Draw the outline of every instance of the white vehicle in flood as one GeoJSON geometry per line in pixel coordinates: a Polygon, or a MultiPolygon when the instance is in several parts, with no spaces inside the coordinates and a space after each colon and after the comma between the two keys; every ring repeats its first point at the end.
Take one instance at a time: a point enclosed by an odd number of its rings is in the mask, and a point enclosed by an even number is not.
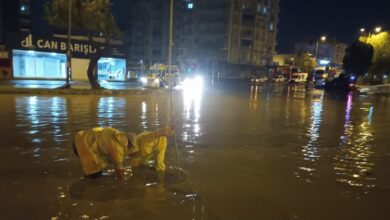
{"type": "Polygon", "coordinates": [[[144,87],[153,88],[157,88],[161,87],[161,81],[158,75],[159,74],[154,73],[152,74],[146,74],[145,76],[141,77],[141,82],[143,83],[144,87]]]}
{"type": "Polygon", "coordinates": [[[290,79],[289,80],[290,84],[303,84],[307,82],[308,73],[293,73],[290,79]]]}
{"type": "Polygon", "coordinates": [[[264,76],[260,76],[262,77],[256,77],[251,79],[251,82],[254,83],[263,83],[268,81],[268,78],[264,76]]]}
{"type": "Polygon", "coordinates": [[[272,80],[274,82],[285,82],[286,80],[286,78],[282,75],[277,75],[273,77],[272,80]]]}

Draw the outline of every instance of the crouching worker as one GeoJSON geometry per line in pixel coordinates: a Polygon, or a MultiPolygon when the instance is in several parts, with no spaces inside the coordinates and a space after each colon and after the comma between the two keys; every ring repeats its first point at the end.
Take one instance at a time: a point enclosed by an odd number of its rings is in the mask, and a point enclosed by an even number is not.
{"type": "Polygon", "coordinates": [[[135,139],[135,146],[139,147],[139,151],[131,150],[130,155],[130,163],[132,167],[144,166],[148,166],[151,159],[155,159],[155,169],[160,172],[164,172],[166,168],[164,161],[165,161],[165,154],[167,146],[167,136],[173,135],[174,131],[171,127],[164,127],[166,128],[159,129],[155,131],[149,132],[150,131],[143,132],[137,135],[135,139]]]}
{"type": "Polygon", "coordinates": [[[153,132],[144,132],[138,135],[131,133],[125,133],[116,129],[107,127],[96,127],[91,129],[78,132],[75,136],[75,141],[73,145],[74,152],[80,159],[86,177],[95,179],[101,176],[103,171],[107,166],[111,165],[113,166],[118,179],[123,179],[125,170],[123,164],[127,155],[131,157],[139,157],[141,163],[146,165],[153,155],[156,154],[156,170],[161,171],[165,171],[165,166],[164,162],[167,143],[166,136],[171,135],[174,131],[169,128],[160,129],[153,132]]]}
{"type": "Polygon", "coordinates": [[[79,131],[75,136],[75,141],[73,144],[73,149],[75,153],[79,158],[86,177],[94,179],[100,177],[104,169],[110,165],[114,168],[116,175],[118,179],[124,179],[124,170],[123,164],[126,156],[133,151],[138,151],[138,147],[136,146],[135,135],[131,133],[125,133],[116,129],[108,127],[96,127],[88,130],[79,131]]]}

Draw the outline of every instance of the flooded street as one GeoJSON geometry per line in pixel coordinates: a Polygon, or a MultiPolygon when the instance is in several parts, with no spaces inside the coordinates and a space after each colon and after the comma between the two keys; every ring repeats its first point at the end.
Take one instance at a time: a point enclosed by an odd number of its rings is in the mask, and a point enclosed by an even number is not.
{"type": "Polygon", "coordinates": [[[377,97],[350,95],[330,95],[318,90],[307,91],[303,88],[272,85],[255,86],[240,84],[190,91],[177,91],[174,97],[174,119],[171,114],[170,96],[122,96],[110,97],[88,96],[36,96],[0,95],[0,139],[1,219],[159,219],[163,220],[208,219],[234,220],[243,219],[355,219],[388,219],[390,194],[390,97],[377,97]],[[169,168],[164,177],[147,168],[132,169],[123,183],[115,181],[109,172],[102,178],[95,180],[84,180],[80,162],[71,149],[72,137],[77,131],[98,126],[109,126],[126,131],[140,132],[165,126],[175,120],[179,163],[184,172],[179,175],[176,171],[176,153],[173,139],[169,140],[166,163],[169,168]]]}

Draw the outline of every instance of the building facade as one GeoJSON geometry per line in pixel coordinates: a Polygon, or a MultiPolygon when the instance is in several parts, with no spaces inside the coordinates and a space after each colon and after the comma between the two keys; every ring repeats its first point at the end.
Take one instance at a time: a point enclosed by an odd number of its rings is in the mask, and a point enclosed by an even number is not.
{"type": "Polygon", "coordinates": [[[129,60],[134,63],[139,63],[147,65],[152,65],[156,63],[167,63],[168,51],[169,16],[169,1],[153,0],[134,0],[128,2],[129,8],[129,21],[127,39],[129,47],[129,60]]]}
{"type": "MultiPolygon", "coordinates": [[[[11,69],[10,73],[3,79],[65,79],[67,59],[66,55],[67,45],[67,36],[53,33],[51,29],[45,30],[41,30],[43,24],[47,25],[43,19],[42,14],[45,0],[19,0],[15,1],[2,1],[2,39],[5,46],[7,56],[11,69]],[[34,7],[31,6],[34,2],[34,7]],[[33,24],[32,20],[36,21],[33,24]],[[31,18],[35,15],[34,19],[31,18]]],[[[72,56],[70,61],[72,72],[72,79],[79,80],[88,80],[87,73],[90,57],[96,53],[97,49],[105,45],[105,39],[94,37],[94,43],[90,43],[88,36],[71,36],[71,46],[72,56]]],[[[101,58],[98,62],[98,79],[105,80],[122,81],[127,79],[126,64],[126,55],[123,49],[123,42],[116,40],[110,40],[112,51],[105,57],[101,58]]],[[[0,55],[0,59],[4,56],[0,55]]]]}
{"type": "Polygon", "coordinates": [[[335,65],[342,65],[344,56],[345,55],[345,51],[348,45],[334,40],[325,41],[325,42],[320,41],[308,40],[304,40],[296,43],[295,42],[294,49],[295,54],[308,53],[312,54],[315,57],[321,62],[321,60],[324,62],[328,62],[328,61],[335,65]]]}
{"type": "Polygon", "coordinates": [[[201,66],[204,71],[213,69],[216,63],[221,63],[244,65],[264,66],[272,64],[273,56],[275,52],[277,28],[279,8],[279,0],[182,0],[176,2],[175,8],[174,47],[176,62],[186,69],[194,65],[201,66]]]}
{"type": "Polygon", "coordinates": [[[0,14],[1,18],[1,30],[2,34],[1,39],[3,42],[5,39],[5,32],[22,32],[27,33],[31,32],[31,12],[30,8],[31,0],[14,0],[12,1],[1,1],[1,10],[0,14]]]}
{"type": "Polygon", "coordinates": [[[285,65],[296,66],[297,64],[298,56],[295,54],[276,54],[275,56],[274,54],[273,60],[274,64],[278,66],[287,66],[285,65]]]}

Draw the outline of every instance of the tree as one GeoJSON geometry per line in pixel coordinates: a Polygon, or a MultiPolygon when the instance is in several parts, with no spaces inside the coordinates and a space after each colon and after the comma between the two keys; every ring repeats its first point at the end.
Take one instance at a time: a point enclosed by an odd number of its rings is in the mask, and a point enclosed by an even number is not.
{"type": "Polygon", "coordinates": [[[317,66],[316,59],[312,57],[312,55],[308,53],[303,53],[299,55],[298,60],[298,66],[302,72],[311,73],[315,70],[316,66],[317,66]]]}
{"type": "Polygon", "coordinates": [[[374,51],[372,59],[372,65],[370,69],[371,75],[371,77],[377,76],[390,71],[390,36],[388,32],[382,32],[378,34],[373,34],[369,36],[365,37],[361,37],[360,40],[361,41],[365,42],[373,47],[373,51],[374,51]]]}
{"type": "Polygon", "coordinates": [[[360,41],[356,41],[350,45],[346,50],[345,57],[344,55],[343,62],[343,66],[344,70],[348,73],[354,74],[358,76],[366,74],[372,64],[372,61],[374,50],[372,46],[368,44],[364,43],[360,41]]]}
{"type": "Polygon", "coordinates": [[[87,71],[87,75],[92,88],[97,89],[102,88],[98,82],[97,73],[97,61],[106,54],[110,52],[110,39],[113,37],[120,37],[121,33],[117,26],[114,18],[111,13],[111,4],[110,0],[51,0],[45,4],[45,16],[50,25],[63,29],[67,28],[68,26],[69,1],[72,1],[71,18],[72,28],[86,32],[89,38],[90,43],[96,47],[97,49],[96,53],[91,57],[87,71]],[[105,47],[97,47],[92,37],[94,33],[102,33],[105,38],[105,47]]]}

